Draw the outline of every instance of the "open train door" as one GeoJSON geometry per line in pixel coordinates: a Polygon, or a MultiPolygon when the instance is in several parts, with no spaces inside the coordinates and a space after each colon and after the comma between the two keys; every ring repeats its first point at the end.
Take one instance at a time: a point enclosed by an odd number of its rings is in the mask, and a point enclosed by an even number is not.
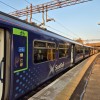
{"type": "Polygon", "coordinates": [[[10,78],[10,57],[11,59],[10,54],[10,43],[11,39],[10,41],[10,36],[9,32],[5,30],[0,28],[0,100],[3,99],[3,100],[7,100],[9,96],[9,92],[10,78]]]}

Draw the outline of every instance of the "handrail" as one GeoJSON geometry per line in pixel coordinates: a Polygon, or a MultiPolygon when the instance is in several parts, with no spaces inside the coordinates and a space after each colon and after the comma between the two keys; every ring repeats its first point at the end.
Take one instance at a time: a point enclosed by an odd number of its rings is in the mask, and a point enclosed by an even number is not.
{"type": "Polygon", "coordinates": [[[0,80],[3,84],[3,78],[1,77],[2,75],[1,76],[2,72],[2,63],[4,62],[3,58],[0,63],[0,80]]]}

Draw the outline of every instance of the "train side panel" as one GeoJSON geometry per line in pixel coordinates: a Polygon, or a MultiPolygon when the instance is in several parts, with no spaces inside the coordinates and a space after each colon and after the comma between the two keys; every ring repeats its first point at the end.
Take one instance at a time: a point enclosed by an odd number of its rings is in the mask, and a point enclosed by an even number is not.
{"type": "MultiPolygon", "coordinates": [[[[24,30],[23,29],[13,28],[13,36],[14,55],[14,67],[13,88],[13,96],[12,98],[16,99],[24,95],[35,88],[42,83],[49,79],[55,75],[59,73],[63,70],[69,67],[71,62],[70,52],[71,48],[71,43],[60,40],[56,38],[51,37],[42,35],[42,34],[24,30]],[[51,56],[50,60],[48,60],[47,53],[52,52],[53,50],[53,56],[55,56],[53,59],[51,56]],[[52,47],[54,43],[56,45],[53,49],[53,47],[49,48],[50,44],[51,44],[52,47]],[[39,46],[40,47],[36,46],[38,44],[39,46]],[[19,34],[21,35],[18,35],[19,34]],[[37,41],[37,44],[36,43],[37,41]],[[39,60],[36,60],[37,59],[39,60]]],[[[50,58],[50,55],[49,56],[50,58]]]]}

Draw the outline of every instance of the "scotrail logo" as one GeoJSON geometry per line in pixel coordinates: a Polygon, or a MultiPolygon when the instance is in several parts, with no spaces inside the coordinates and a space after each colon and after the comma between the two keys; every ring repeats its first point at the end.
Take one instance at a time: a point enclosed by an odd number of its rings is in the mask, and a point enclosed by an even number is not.
{"type": "Polygon", "coordinates": [[[55,70],[56,72],[63,68],[64,68],[64,63],[65,62],[61,63],[60,64],[55,66],[55,70]]]}
{"type": "Polygon", "coordinates": [[[64,62],[61,63],[57,65],[55,62],[52,66],[51,63],[49,66],[50,70],[48,74],[48,76],[55,74],[54,73],[59,71],[64,68],[65,65],[64,62]]]}

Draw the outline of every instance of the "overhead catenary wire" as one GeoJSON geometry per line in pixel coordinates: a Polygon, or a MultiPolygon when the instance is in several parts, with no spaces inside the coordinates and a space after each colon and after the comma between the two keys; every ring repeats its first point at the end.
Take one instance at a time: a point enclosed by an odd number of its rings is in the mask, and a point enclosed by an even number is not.
{"type": "Polygon", "coordinates": [[[65,29],[71,32],[71,34],[72,34],[77,37],[80,38],[80,36],[79,36],[66,27],[57,21],[55,22],[57,23],[65,29]]]}
{"type": "Polygon", "coordinates": [[[29,4],[31,4],[29,1],[25,0],[23,1],[25,1],[29,4]]]}
{"type": "MultiPolygon", "coordinates": [[[[33,6],[32,7],[32,8],[29,7],[28,10],[28,14],[32,14],[30,13],[35,14],[38,13],[42,13],[44,11],[45,13],[48,7],[48,11],[51,10],[52,10],[64,7],[73,5],[82,3],[87,2],[92,0],[57,0],[57,2],[53,1],[48,2],[41,4],[33,6]],[[33,10],[30,12],[31,8],[33,10]]],[[[26,16],[27,14],[27,13],[26,9],[20,9],[22,10],[15,11],[10,13],[11,15],[16,16],[26,16]]]]}
{"type": "MultiPolygon", "coordinates": [[[[86,2],[91,1],[93,0],[53,0],[49,2],[41,4],[34,6],[32,6],[32,4],[33,3],[31,3],[27,0],[23,0],[25,1],[29,4],[31,4],[31,5],[29,5],[31,6],[26,9],[24,9],[12,12],[10,14],[14,16],[19,16],[17,17],[21,16],[19,17],[24,16],[26,16],[31,15],[30,20],[31,23],[32,14],[41,13],[45,12],[48,10],[46,9],[51,10],[56,9],[64,7],[73,5],[86,2]]],[[[74,33],[74,32],[70,31],[73,35],[79,38],[81,37],[77,35],[74,33]]],[[[44,21],[39,25],[41,25],[45,24],[44,21]]],[[[66,28],[68,31],[69,29],[66,28]]],[[[64,28],[66,27],[62,27],[64,28]]]]}
{"type": "MultiPolygon", "coordinates": [[[[71,32],[70,34],[72,34],[76,37],[80,38],[80,36],[79,36],[73,32],[69,29],[67,28],[63,25],[57,21],[55,22],[57,23],[65,29],[71,32]]],[[[27,0],[23,0],[25,1],[29,4],[33,4],[27,0]]],[[[72,35],[72,37],[73,37],[73,36],[72,35]]]]}
{"type": "MultiPolygon", "coordinates": [[[[65,33],[58,30],[50,26],[45,25],[45,26],[50,28],[58,32],[59,34],[59,32],[65,34],[65,33]]],[[[1,1],[0,0],[1,3],[15,10],[17,10],[17,9],[1,1]]],[[[42,23],[40,21],[34,18],[31,18],[40,23],[42,23]]],[[[66,33],[67,35],[72,37],[72,36],[66,33]]],[[[27,3],[29,3],[28,1],[27,3]]]]}
{"type": "Polygon", "coordinates": [[[1,3],[15,10],[18,10],[16,8],[12,7],[12,6],[7,4],[4,2],[0,1],[0,3],[1,3]]]}
{"type": "MultiPolygon", "coordinates": [[[[58,20],[56,20],[54,21],[66,30],[70,31],[71,33],[72,34],[77,37],[80,38],[80,36],[79,36],[72,31],[68,28],[63,25],[62,23],[58,22],[58,20]]],[[[48,17],[50,17],[49,15],[48,17]]]]}
{"type": "MultiPolygon", "coordinates": [[[[13,9],[17,10],[17,9],[1,1],[0,0],[1,3],[13,9]]],[[[46,25],[46,26],[55,30],[57,31],[59,31],[51,27],[46,25]]],[[[41,22],[34,18],[31,18],[39,22],[40,24],[41,22]]]]}
{"type": "MultiPolygon", "coordinates": [[[[50,26],[44,25],[58,32],[64,33],[63,32],[56,30],[58,29],[53,28],[50,26]]],[[[25,0],[28,4],[33,4],[31,3],[26,0],[25,0]]],[[[40,23],[41,23],[41,22],[33,18],[31,18],[40,23]]],[[[74,36],[67,34],[68,35],[72,37],[74,36]]],[[[62,24],[61,26],[64,28],[65,28],[62,24]]],[[[48,15],[48,17],[49,17],[49,16],[48,15]]],[[[58,23],[58,22],[57,21],[57,23],[58,23]]],[[[60,25],[60,24],[59,23],[59,25],[60,25]]],[[[79,36],[78,35],[78,37],[79,37],[79,36]]]]}
{"type": "Polygon", "coordinates": [[[66,34],[64,35],[63,36],[67,37],[65,38],[68,38],[68,36],[72,37],[72,36],[67,33],[61,31],[54,28],[50,26],[46,25],[48,27],[56,31],[57,33],[58,31],[57,35],[59,33],[66,34]],[[68,35],[66,36],[65,36],[65,35],[68,35]]]}
{"type": "MultiPolygon", "coordinates": [[[[47,27],[51,29],[56,31],[58,35],[58,33],[66,34],[71,37],[72,37],[72,36],[59,30],[52,27],[48,25],[44,25],[47,27]]],[[[40,24],[41,22],[38,20],[32,17],[32,19],[36,21],[40,24]]],[[[68,38],[67,36],[66,38],[68,38]]],[[[28,15],[28,17],[29,17],[29,16],[28,15]]],[[[63,34],[63,36],[64,36],[64,35],[63,34]]]]}
{"type": "MultiPolygon", "coordinates": [[[[64,27],[62,28],[70,32],[70,34],[72,37],[81,38],[80,36],[79,36],[71,30],[66,27],[59,22],[55,20],[55,22],[61,26],[62,27],[64,27]],[[74,36],[72,36],[73,33],[74,36]]],[[[57,1],[59,0],[55,0],[53,1],[57,1]]],[[[86,2],[84,0],[83,1],[86,2]]],[[[87,1],[89,1],[87,0],[85,0],[87,1]]],[[[78,1],[79,0],[77,0],[77,1],[78,1]]],[[[89,0],[90,1],[92,0],[89,0]]],[[[82,3],[83,3],[84,2],[82,2],[82,3]]],[[[48,9],[47,8],[47,10],[48,10],[48,9]]],[[[48,15],[47,14],[47,16],[48,16],[48,15]]]]}
{"type": "MultiPolygon", "coordinates": [[[[58,33],[59,33],[59,32],[64,34],[64,33],[65,32],[62,32],[59,30],[47,25],[45,25],[45,26],[50,28],[54,30],[58,33]]],[[[42,23],[40,21],[34,18],[31,18],[34,20],[40,23],[42,23]]],[[[66,32],[65,35],[66,33],[67,35],[72,37],[72,36],[68,34],[66,32]]]]}
{"type": "MultiPolygon", "coordinates": [[[[56,22],[62,26],[64,28],[69,31],[78,38],[80,39],[80,38],[85,35],[81,34],[81,36],[79,36],[71,30],[70,29],[66,27],[62,24],[59,22],[55,20],[55,22],[56,22]]],[[[87,41],[88,41],[88,40],[87,39],[87,41]]]]}

